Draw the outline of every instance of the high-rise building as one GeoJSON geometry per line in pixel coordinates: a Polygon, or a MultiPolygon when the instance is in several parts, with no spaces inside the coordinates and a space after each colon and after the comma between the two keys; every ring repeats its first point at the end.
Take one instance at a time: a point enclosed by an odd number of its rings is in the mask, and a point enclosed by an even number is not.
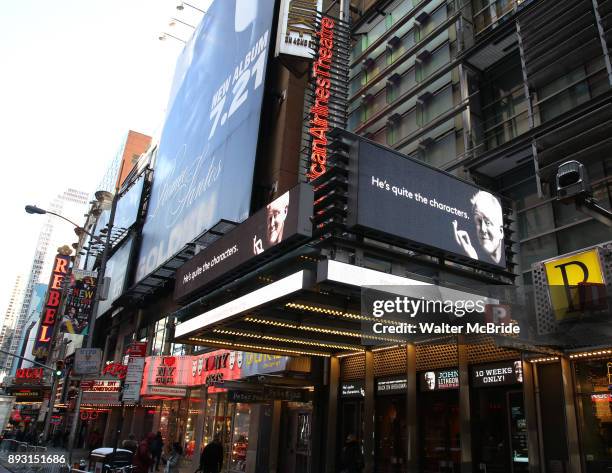
{"type": "Polygon", "coordinates": [[[104,190],[113,193],[119,188],[134,166],[141,155],[146,152],[151,143],[151,137],[135,131],[129,130],[122,141],[118,151],[116,155],[109,164],[102,179],[99,184],[96,190],[104,190]]]}
{"type": "MultiPolygon", "coordinates": [[[[57,248],[66,245],[70,245],[78,239],[74,232],[74,227],[56,216],[48,215],[39,234],[29,275],[25,287],[23,299],[15,325],[9,351],[15,353],[18,349],[24,325],[30,314],[30,307],[34,287],[36,283],[47,284],[50,276],[53,263],[57,248]]],[[[85,213],[88,200],[88,194],[82,191],[72,189],[68,189],[52,200],[46,210],[59,214],[77,223],[82,221],[85,213]]]]}
{"type": "MultiPolygon", "coordinates": [[[[25,279],[23,275],[17,275],[9,300],[6,311],[3,316],[2,325],[0,331],[0,348],[4,351],[8,351],[11,345],[11,341],[16,325],[18,317],[20,313],[24,290],[25,279]]],[[[0,382],[4,378],[11,367],[13,358],[4,353],[0,353],[0,382]]]]}

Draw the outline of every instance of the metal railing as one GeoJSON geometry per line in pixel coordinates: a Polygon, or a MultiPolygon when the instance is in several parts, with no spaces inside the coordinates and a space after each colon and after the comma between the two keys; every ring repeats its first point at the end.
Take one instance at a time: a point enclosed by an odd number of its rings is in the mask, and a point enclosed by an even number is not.
{"type": "Polygon", "coordinates": [[[0,458],[4,457],[8,452],[19,453],[23,453],[46,452],[48,447],[44,446],[32,445],[25,442],[20,441],[13,439],[8,439],[4,438],[0,444],[0,458]]]}

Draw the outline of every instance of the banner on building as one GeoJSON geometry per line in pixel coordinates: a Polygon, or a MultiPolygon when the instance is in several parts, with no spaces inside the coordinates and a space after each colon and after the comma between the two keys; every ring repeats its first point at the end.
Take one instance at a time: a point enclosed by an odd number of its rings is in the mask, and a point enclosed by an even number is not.
{"type": "Polygon", "coordinates": [[[132,259],[135,237],[132,234],[122,241],[122,242],[109,259],[106,266],[105,275],[110,280],[109,285],[107,300],[99,300],[96,318],[99,317],[110,309],[115,302],[122,296],[125,291],[126,287],[129,283],[129,275],[128,271],[132,259]]]}
{"type": "Polygon", "coordinates": [[[504,213],[500,198],[475,185],[383,146],[366,140],[351,134],[355,142],[350,151],[350,165],[348,215],[348,223],[355,228],[377,233],[381,239],[403,240],[424,252],[438,253],[468,264],[473,262],[498,268],[506,268],[506,251],[504,229],[504,213]]]}
{"type": "Polygon", "coordinates": [[[69,272],[71,258],[67,255],[58,254],[55,258],[51,276],[47,291],[46,301],[41,316],[39,328],[36,337],[32,353],[37,360],[44,361],[48,357],[52,338],[61,302],[64,279],[69,272]]]}
{"type": "Polygon", "coordinates": [[[181,299],[200,290],[209,283],[245,263],[254,260],[271,248],[288,244],[297,240],[310,237],[312,233],[312,225],[311,221],[314,197],[312,187],[302,184],[285,193],[254,214],[234,229],[197,254],[176,272],[174,298],[181,299]]]}
{"type": "Polygon", "coordinates": [[[140,281],[179,252],[189,243],[222,220],[237,222],[245,220],[249,214],[262,104],[272,32],[275,2],[270,0],[217,0],[212,3],[178,60],[158,149],[152,186],[136,272],[136,281],[140,281]]]}
{"type": "Polygon", "coordinates": [[[65,307],[61,327],[62,332],[81,335],[86,333],[96,290],[97,272],[78,269],[74,269],[70,276],[70,283],[66,297],[65,307]]]}

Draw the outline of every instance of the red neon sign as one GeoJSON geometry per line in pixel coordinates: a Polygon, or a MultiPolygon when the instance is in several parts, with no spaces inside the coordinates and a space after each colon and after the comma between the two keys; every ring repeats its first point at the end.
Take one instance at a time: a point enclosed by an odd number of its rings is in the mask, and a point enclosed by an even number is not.
{"type": "Polygon", "coordinates": [[[80,418],[85,421],[88,420],[94,420],[98,418],[100,414],[96,411],[85,411],[80,413],[80,418]]]}
{"type": "Polygon", "coordinates": [[[127,371],[127,366],[119,363],[114,362],[107,365],[103,368],[102,374],[106,375],[107,374],[115,377],[119,379],[125,378],[127,371]]]}
{"type": "Polygon", "coordinates": [[[16,371],[16,379],[23,380],[42,380],[43,376],[43,368],[21,368],[16,371]]]}
{"type": "Polygon", "coordinates": [[[320,38],[318,53],[318,58],[313,64],[313,74],[316,79],[315,99],[310,111],[311,116],[309,134],[313,137],[310,160],[310,166],[308,174],[309,180],[313,180],[325,173],[327,169],[327,134],[329,130],[328,118],[329,114],[329,104],[331,81],[331,71],[334,40],[334,22],[331,18],[323,17],[321,24],[321,30],[315,34],[320,38]]]}
{"type": "Polygon", "coordinates": [[[70,262],[70,256],[57,254],[55,258],[53,269],[47,292],[46,304],[43,309],[39,328],[32,353],[36,358],[46,359],[49,353],[49,349],[57,317],[61,298],[62,283],[69,270],[70,262]]]}

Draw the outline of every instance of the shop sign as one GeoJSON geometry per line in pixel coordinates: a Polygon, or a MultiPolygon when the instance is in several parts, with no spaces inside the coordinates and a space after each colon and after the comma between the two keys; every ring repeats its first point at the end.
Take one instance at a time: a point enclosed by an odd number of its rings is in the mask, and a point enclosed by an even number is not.
{"type": "Polygon", "coordinates": [[[234,229],[200,252],[178,269],[175,280],[174,298],[180,300],[201,290],[208,284],[243,264],[258,257],[271,248],[280,245],[285,245],[289,242],[310,237],[312,232],[311,218],[314,198],[312,187],[305,185],[299,185],[282,195],[254,214],[234,229]]]}
{"type": "Polygon", "coordinates": [[[16,389],[14,390],[10,390],[10,395],[15,396],[16,398],[16,402],[39,402],[43,401],[43,393],[41,390],[29,389],[16,389]]]}
{"type": "Polygon", "coordinates": [[[146,387],[157,386],[187,387],[208,386],[211,393],[220,391],[224,381],[241,379],[248,376],[285,371],[291,358],[285,356],[265,355],[239,351],[217,350],[196,356],[176,356],[172,357],[156,356],[146,357],[143,373],[141,377],[142,382],[141,395],[151,395],[146,387]]]}
{"type": "Polygon", "coordinates": [[[607,308],[605,280],[603,271],[600,262],[600,256],[597,247],[565,257],[559,258],[544,262],[548,286],[550,301],[555,317],[558,321],[577,316],[585,310],[599,310],[607,308]]]}
{"type": "Polygon", "coordinates": [[[291,389],[266,387],[261,391],[253,391],[231,390],[228,391],[228,401],[238,403],[250,403],[267,402],[271,400],[281,400],[295,402],[308,402],[308,391],[301,389],[291,389]]]}
{"type": "Polygon", "coordinates": [[[452,389],[456,389],[459,388],[459,373],[457,369],[445,369],[447,370],[428,371],[420,374],[421,390],[425,392],[428,391],[452,389]]]}
{"type": "Polygon", "coordinates": [[[406,377],[394,377],[392,378],[382,378],[377,380],[376,384],[376,388],[377,394],[381,395],[392,394],[396,394],[405,393],[407,388],[407,381],[406,377]]]}
{"type": "Polygon", "coordinates": [[[245,377],[270,373],[285,371],[290,358],[286,356],[282,356],[247,352],[230,352],[230,366],[232,357],[238,357],[243,358],[241,370],[241,376],[245,377]]]}
{"type": "Polygon", "coordinates": [[[55,258],[52,273],[48,287],[46,299],[41,318],[32,353],[38,360],[46,360],[49,353],[49,349],[56,321],[59,316],[58,311],[60,304],[62,295],[63,281],[69,270],[70,264],[70,256],[59,254],[55,258]]]}
{"type": "Polygon", "coordinates": [[[140,399],[140,392],[142,384],[144,367],[145,365],[145,358],[141,356],[129,356],[127,372],[124,382],[124,386],[122,392],[122,400],[126,402],[138,402],[140,399]]]}
{"type": "Polygon", "coordinates": [[[132,342],[126,351],[126,354],[130,356],[137,357],[145,357],[146,355],[147,346],[147,342],[132,342]]]}
{"type": "Polygon", "coordinates": [[[111,404],[115,404],[119,402],[119,391],[106,392],[102,391],[83,391],[81,402],[84,404],[107,405],[111,404]]]}
{"type": "Polygon", "coordinates": [[[278,400],[283,400],[297,402],[307,402],[309,399],[309,391],[302,389],[294,389],[271,387],[264,387],[264,395],[267,399],[278,400]]]}
{"type": "Polygon", "coordinates": [[[599,393],[597,394],[591,394],[591,398],[592,402],[612,402],[612,394],[608,393],[599,393]]]}
{"type": "Polygon", "coordinates": [[[16,383],[22,383],[26,382],[28,383],[32,382],[34,383],[38,383],[42,382],[44,375],[43,368],[22,368],[16,370],[15,379],[16,383]]]}
{"type": "Polygon", "coordinates": [[[154,384],[159,385],[172,385],[176,384],[177,367],[176,364],[176,357],[162,357],[161,364],[157,367],[156,376],[155,374],[154,384]]]}
{"type": "Polygon", "coordinates": [[[477,366],[472,369],[472,386],[477,387],[498,386],[514,384],[523,382],[523,375],[522,364],[520,360],[516,360],[477,366]]]}
{"type": "Polygon", "coordinates": [[[91,411],[84,411],[80,412],[79,416],[82,421],[96,420],[99,416],[99,412],[95,410],[91,411]]]}
{"type": "Polygon", "coordinates": [[[365,397],[365,385],[364,381],[353,381],[351,382],[345,382],[341,384],[341,397],[346,398],[361,398],[365,397]]]}
{"type": "Polygon", "coordinates": [[[121,385],[120,381],[99,379],[101,380],[89,380],[81,382],[82,396],[81,402],[85,404],[90,404],[105,405],[118,403],[121,385]]]}
{"type": "Polygon", "coordinates": [[[106,365],[105,366],[102,371],[102,375],[108,375],[120,379],[124,379],[126,375],[127,371],[127,366],[117,362],[113,362],[106,365]]]}
{"type": "Polygon", "coordinates": [[[242,369],[245,365],[245,358],[246,352],[222,350],[218,350],[209,353],[193,357],[191,365],[191,374],[190,385],[195,386],[206,386],[210,387],[209,392],[218,392],[221,388],[214,386],[221,384],[225,381],[238,379],[242,377],[242,369]]]}
{"type": "Polygon", "coordinates": [[[187,392],[186,388],[179,388],[167,386],[145,386],[143,394],[149,396],[155,396],[178,397],[185,397],[187,392]]]}
{"type": "Polygon", "coordinates": [[[83,392],[119,392],[121,387],[120,381],[99,379],[101,380],[90,380],[81,382],[81,388],[83,392]]]}
{"type": "Polygon", "coordinates": [[[275,56],[282,55],[305,59],[313,59],[316,47],[317,21],[317,13],[322,11],[322,0],[281,0],[275,56]]]}
{"type": "Polygon", "coordinates": [[[102,350],[98,348],[80,348],[75,351],[74,366],[74,371],[76,375],[98,374],[102,360],[102,350]]]}

